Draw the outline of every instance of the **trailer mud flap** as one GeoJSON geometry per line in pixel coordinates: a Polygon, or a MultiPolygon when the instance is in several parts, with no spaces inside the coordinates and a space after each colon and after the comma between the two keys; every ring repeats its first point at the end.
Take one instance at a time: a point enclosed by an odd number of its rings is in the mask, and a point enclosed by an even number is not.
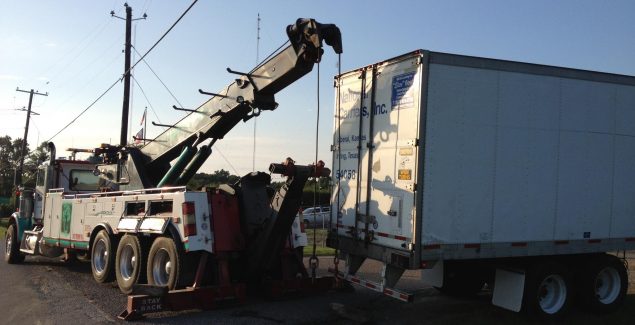
{"type": "Polygon", "coordinates": [[[493,305],[516,312],[521,311],[524,288],[525,278],[525,272],[501,269],[496,269],[495,283],[492,301],[493,305]]]}

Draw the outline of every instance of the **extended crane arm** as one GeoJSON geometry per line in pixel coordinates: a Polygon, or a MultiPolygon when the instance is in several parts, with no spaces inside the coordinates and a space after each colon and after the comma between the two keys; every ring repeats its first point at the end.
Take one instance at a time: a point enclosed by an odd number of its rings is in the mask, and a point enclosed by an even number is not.
{"type": "Polygon", "coordinates": [[[137,154],[136,174],[145,179],[144,186],[156,186],[169,167],[169,162],[178,157],[186,147],[194,147],[210,137],[215,141],[222,138],[237,124],[259,114],[261,110],[274,110],[277,106],[274,95],[311,71],[315,63],[319,62],[323,53],[322,41],[331,46],[337,54],[342,53],[342,42],[339,28],[332,24],[321,24],[312,19],[298,19],[296,23],[287,27],[290,45],[247,73],[237,72],[227,68],[228,72],[235,74],[239,77],[217,94],[198,90],[202,93],[214,96],[140,149],[141,157],[137,154]]]}

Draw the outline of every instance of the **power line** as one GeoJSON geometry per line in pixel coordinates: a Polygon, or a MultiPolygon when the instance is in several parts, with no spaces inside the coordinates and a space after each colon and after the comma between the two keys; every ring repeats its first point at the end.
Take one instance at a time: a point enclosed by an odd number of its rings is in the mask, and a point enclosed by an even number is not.
{"type": "Polygon", "coordinates": [[[98,25],[81,40],[74,48],[67,52],[57,61],[41,74],[45,75],[52,71],[54,67],[59,66],[63,62],[61,58],[67,58],[74,52],[81,47],[82,47],[74,56],[71,60],[66,63],[63,67],[55,72],[54,77],[49,78],[50,82],[55,79],[64,72],[66,72],[68,67],[70,67],[81,54],[91,45],[106,28],[110,24],[110,19],[107,19],[102,25],[98,25]],[[90,40],[87,43],[83,44],[86,40],[90,40]],[[99,28],[99,32],[95,33],[99,28]],[[91,35],[96,34],[93,36],[91,35]]]}
{"type": "MultiPolygon", "coordinates": [[[[161,79],[151,67],[147,62],[148,61],[143,60],[143,61],[154,75],[161,83],[168,92],[172,97],[181,107],[183,106],[169,88],[161,79]]],[[[146,100],[152,111],[152,112],[157,119],[159,123],[162,123],[153,107],[145,93],[143,89],[136,78],[132,76],[134,82],[138,86],[146,100]]],[[[239,173],[236,169],[222,152],[222,151],[218,146],[213,149],[216,150],[237,175],[239,173]]],[[[136,51],[133,46],[134,51],[136,51]]],[[[138,52],[137,54],[141,55],[138,52]]],[[[144,131],[147,132],[147,130],[144,131]]]]}
{"type": "Polygon", "coordinates": [[[167,35],[180,21],[189,11],[198,1],[199,0],[194,0],[191,4],[181,15],[172,25],[160,38],[137,62],[133,64],[129,71],[133,69],[140,62],[162,41],[167,35]]]}
{"type": "Polygon", "coordinates": [[[49,142],[67,128],[73,123],[87,111],[112,89],[121,79],[118,79],[107,89],[95,100],[78,115],[70,122],[66,125],[54,135],[46,141],[49,142]]]}
{"type": "Polygon", "coordinates": [[[237,170],[236,169],[226,157],[221,151],[220,148],[217,147],[215,148],[228,165],[230,166],[236,175],[238,175],[239,174],[237,170]]]}
{"type": "Polygon", "coordinates": [[[140,90],[146,101],[150,107],[154,115],[157,119],[160,124],[161,122],[158,116],[145,92],[137,80],[133,75],[132,78],[134,82],[140,90]]]}
{"type": "MultiPolygon", "coordinates": [[[[182,19],[191,9],[199,0],[194,0],[192,3],[181,15],[161,37],[155,43],[145,54],[124,73],[124,77],[128,73],[155,48],[167,35],[182,19]]],[[[119,81],[123,79],[123,75],[122,77],[118,79],[95,100],[70,122],[54,135],[46,141],[48,142],[50,141],[67,128],[73,123],[87,111],[98,101],[110,91],[119,81]]]]}
{"type": "MultiPolygon", "coordinates": [[[[153,74],[159,81],[167,91],[180,107],[184,107],[172,92],[169,88],[157,74],[147,62],[144,58],[143,60],[142,60],[153,74]]],[[[141,55],[134,47],[133,45],[133,50],[139,55],[141,55]]]]}
{"type": "Polygon", "coordinates": [[[115,57],[113,57],[113,59],[109,61],[109,63],[104,66],[101,71],[100,71],[91,78],[84,82],[83,81],[83,86],[75,91],[69,96],[62,100],[60,104],[57,105],[62,106],[63,106],[67,103],[68,103],[78,95],[81,94],[84,89],[85,89],[90,85],[101,75],[113,65],[123,54],[121,53],[117,53],[115,57]]]}

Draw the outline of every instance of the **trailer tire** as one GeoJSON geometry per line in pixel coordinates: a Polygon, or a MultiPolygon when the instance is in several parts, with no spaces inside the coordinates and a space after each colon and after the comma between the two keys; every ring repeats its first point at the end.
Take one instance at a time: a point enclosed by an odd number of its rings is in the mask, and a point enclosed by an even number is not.
{"type": "Polygon", "coordinates": [[[572,288],[569,274],[566,268],[561,264],[549,262],[540,263],[528,269],[526,273],[523,300],[523,309],[531,318],[547,321],[553,321],[562,319],[568,313],[571,304],[572,288]]]}
{"type": "Polygon", "coordinates": [[[134,284],[145,282],[146,273],[145,269],[146,267],[147,249],[145,249],[139,237],[127,234],[123,236],[119,242],[116,255],[115,272],[118,286],[122,292],[127,294],[131,293],[134,284]]]}
{"type": "Polygon", "coordinates": [[[592,311],[598,313],[608,313],[614,311],[621,306],[624,301],[628,287],[628,276],[625,264],[616,256],[604,254],[593,259],[583,270],[578,280],[578,293],[581,303],[592,311]]]}
{"type": "Polygon", "coordinates": [[[20,242],[17,237],[17,229],[14,224],[10,224],[6,231],[5,238],[5,249],[4,260],[9,264],[18,264],[24,262],[25,256],[19,251],[20,242]]]}
{"type": "Polygon", "coordinates": [[[169,237],[157,237],[153,243],[148,254],[147,265],[147,275],[148,285],[167,286],[170,291],[184,285],[183,274],[185,270],[184,266],[185,262],[184,254],[179,251],[173,239],[169,237]]]}
{"type": "Polygon", "coordinates": [[[116,246],[106,230],[100,230],[95,237],[91,245],[91,271],[96,282],[101,283],[111,282],[114,278],[115,258],[116,254],[112,248],[116,246]]]}

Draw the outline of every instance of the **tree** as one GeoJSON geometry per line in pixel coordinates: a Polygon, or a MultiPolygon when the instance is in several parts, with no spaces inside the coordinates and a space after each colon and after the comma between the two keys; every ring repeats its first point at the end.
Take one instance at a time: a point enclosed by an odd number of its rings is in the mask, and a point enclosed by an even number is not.
{"type": "MultiPolygon", "coordinates": [[[[0,137],[0,195],[5,197],[12,196],[13,190],[13,185],[15,173],[21,157],[22,143],[22,139],[18,139],[12,140],[10,136],[0,137]]],[[[27,153],[28,151],[28,144],[27,146],[27,153]]]]}
{"type": "Polygon", "coordinates": [[[303,190],[302,202],[302,206],[321,206],[328,205],[330,200],[331,192],[331,177],[320,177],[317,181],[317,192],[316,189],[316,179],[314,178],[309,179],[306,183],[303,190]]]}
{"type": "Polygon", "coordinates": [[[194,175],[190,181],[188,182],[187,187],[192,190],[197,190],[203,187],[210,187],[217,186],[221,184],[234,184],[241,178],[235,175],[231,175],[230,172],[223,169],[212,172],[213,174],[202,173],[198,173],[194,175]]]}
{"type": "Polygon", "coordinates": [[[48,149],[47,142],[42,142],[38,147],[27,156],[24,167],[23,178],[23,184],[28,187],[34,187],[36,182],[37,172],[40,165],[49,159],[49,154],[48,149]]]}

